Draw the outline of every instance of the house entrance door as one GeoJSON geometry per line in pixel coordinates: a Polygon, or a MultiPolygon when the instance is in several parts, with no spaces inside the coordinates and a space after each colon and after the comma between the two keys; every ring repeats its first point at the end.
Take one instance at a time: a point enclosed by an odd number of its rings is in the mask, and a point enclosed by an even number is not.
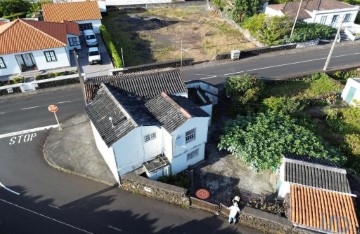
{"type": "Polygon", "coordinates": [[[17,61],[22,72],[35,69],[36,66],[34,58],[32,54],[33,53],[28,53],[24,54],[21,54],[15,55],[17,61]]]}

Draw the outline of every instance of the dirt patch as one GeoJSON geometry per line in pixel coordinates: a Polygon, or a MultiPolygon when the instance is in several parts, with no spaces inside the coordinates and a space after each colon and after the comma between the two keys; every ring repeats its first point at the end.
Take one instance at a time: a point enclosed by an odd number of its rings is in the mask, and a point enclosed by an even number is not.
{"type": "Polygon", "coordinates": [[[177,59],[188,57],[194,58],[196,61],[213,60],[218,53],[228,52],[233,49],[240,49],[253,48],[256,46],[242,37],[241,33],[216,15],[207,10],[206,6],[192,6],[185,8],[157,8],[138,11],[116,12],[111,13],[103,19],[104,24],[106,25],[118,50],[122,47],[124,52],[124,58],[126,66],[177,59]]]}

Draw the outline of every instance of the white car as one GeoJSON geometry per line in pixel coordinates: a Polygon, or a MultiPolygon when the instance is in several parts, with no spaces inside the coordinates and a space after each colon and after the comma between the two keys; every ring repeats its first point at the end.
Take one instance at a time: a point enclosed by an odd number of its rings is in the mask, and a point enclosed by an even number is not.
{"type": "Polygon", "coordinates": [[[98,44],[96,36],[93,30],[89,29],[88,30],[84,30],[83,33],[87,46],[97,46],[98,44]]]}
{"type": "Polygon", "coordinates": [[[89,63],[90,65],[97,64],[101,64],[102,62],[101,56],[99,50],[99,48],[97,47],[89,47],[88,53],[88,57],[89,63]]]}

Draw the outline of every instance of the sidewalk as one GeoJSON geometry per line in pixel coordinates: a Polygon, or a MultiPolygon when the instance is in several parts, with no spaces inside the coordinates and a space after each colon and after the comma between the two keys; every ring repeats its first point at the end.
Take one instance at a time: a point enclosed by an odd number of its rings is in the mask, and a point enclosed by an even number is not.
{"type": "Polygon", "coordinates": [[[45,142],[43,151],[45,160],[54,168],[88,178],[110,185],[116,184],[116,181],[107,165],[103,159],[96,146],[88,117],[84,114],[76,116],[61,124],[62,130],[52,129],[45,142]]]}

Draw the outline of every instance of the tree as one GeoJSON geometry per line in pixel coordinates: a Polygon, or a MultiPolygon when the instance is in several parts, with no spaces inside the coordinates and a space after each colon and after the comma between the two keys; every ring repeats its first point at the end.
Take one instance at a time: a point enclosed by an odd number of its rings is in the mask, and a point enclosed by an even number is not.
{"type": "Polygon", "coordinates": [[[235,119],[227,122],[224,129],[225,134],[220,137],[220,142],[218,145],[218,150],[226,150],[234,154],[246,163],[251,165],[255,170],[270,169],[276,170],[280,164],[283,153],[292,153],[300,155],[304,155],[317,158],[324,158],[340,164],[344,164],[345,158],[336,150],[328,146],[325,142],[304,126],[297,124],[295,119],[293,119],[288,115],[275,111],[268,111],[264,113],[254,114],[250,114],[246,116],[239,116],[235,119]]]}
{"type": "Polygon", "coordinates": [[[0,0],[0,15],[1,17],[10,16],[15,14],[19,14],[21,13],[25,15],[29,12],[31,5],[31,4],[29,1],[25,0],[0,0]]]}
{"type": "Polygon", "coordinates": [[[235,0],[234,9],[233,7],[232,15],[232,19],[236,22],[238,23],[241,22],[247,18],[252,16],[258,13],[262,6],[262,4],[261,0],[235,0]]]}
{"type": "Polygon", "coordinates": [[[236,76],[232,76],[226,79],[225,84],[224,84],[227,96],[230,96],[234,104],[244,104],[253,101],[257,101],[263,90],[264,86],[264,85],[263,81],[259,80],[254,77],[250,75],[245,73],[245,74],[238,75],[236,76]]]}

